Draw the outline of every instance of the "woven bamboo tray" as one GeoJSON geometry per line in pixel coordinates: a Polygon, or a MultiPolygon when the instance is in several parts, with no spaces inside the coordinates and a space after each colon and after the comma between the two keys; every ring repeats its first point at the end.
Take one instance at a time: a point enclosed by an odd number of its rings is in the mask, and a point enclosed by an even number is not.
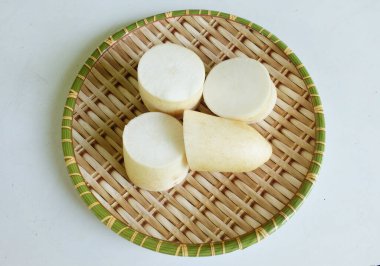
{"type": "MultiPolygon", "coordinates": [[[[274,35],[260,26],[242,18],[221,12],[202,10],[181,10],[152,16],[133,23],[108,38],[93,52],[79,72],[70,90],[63,113],[62,130],[62,143],[67,169],[76,189],[91,211],[110,229],[133,243],[158,252],[182,256],[206,256],[222,254],[245,248],[260,241],[281,226],[294,214],[309,192],[315,180],[320,167],[325,144],[325,128],[322,105],[315,86],[305,67],[294,53],[274,35]],[[238,56],[247,56],[258,60],[266,66],[277,89],[278,99],[273,112],[263,122],[253,125],[273,146],[273,155],[267,163],[255,171],[246,173],[190,172],[184,182],[166,192],[149,192],[138,188],[129,181],[124,169],[122,153],[122,132],[125,124],[134,117],[147,111],[138,93],[136,68],[140,58],[149,48],[163,42],[172,42],[185,46],[198,54],[205,64],[207,72],[216,64],[226,59],[238,56]]],[[[202,102],[198,110],[207,113],[211,113],[202,102]]]]}

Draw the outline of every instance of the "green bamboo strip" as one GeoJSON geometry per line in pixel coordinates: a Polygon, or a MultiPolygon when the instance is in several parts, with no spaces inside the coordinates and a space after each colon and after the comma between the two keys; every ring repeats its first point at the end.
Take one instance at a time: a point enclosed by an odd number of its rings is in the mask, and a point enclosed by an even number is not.
{"type": "Polygon", "coordinates": [[[79,188],[79,187],[87,185],[84,183],[86,182],[80,182],[73,187],[77,189],[79,188]]]}
{"type": "Polygon", "coordinates": [[[80,192],[80,197],[81,197],[87,194],[91,194],[91,192],[89,191],[85,191],[81,193],[80,192]]]}

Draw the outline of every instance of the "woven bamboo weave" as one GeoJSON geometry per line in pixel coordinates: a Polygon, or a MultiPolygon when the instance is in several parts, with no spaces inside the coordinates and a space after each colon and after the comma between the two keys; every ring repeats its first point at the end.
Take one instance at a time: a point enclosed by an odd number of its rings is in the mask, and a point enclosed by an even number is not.
{"type": "MultiPolygon", "coordinates": [[[[161,14],[138,21],[112,35],[93,52],[78,74],[69,93],[64,110],[62,124],[62,144],[67,168],[75,187],[92,212],[110,229],[134,243],[152,250],[172,255],[187,256],[208,256],[222,254],[247,247],[262,240],[282,225],[294,214],[309,192],[315,180],[321,164],[325,143],[325,129],[322,105],[315,86],[305,67],[292,51],[274,35],[260,26],[239,17],[220,12],[204,10],[180,10],[161,14]],[[203,60],[207,72],[218,63],[226,59],[241,56],[246,56],[259,60],[268,70],[277,89],[278,97],[274,110],[265,120],[253,126],[272,144],[273,153],[269,161],[253,172],[241,173],[200,172],[190,171],[185,181],[166,192],[151,192],[140,189],[130,182],[125,172],[122,153],[122,130],[129,120],[147,111],[138,92],[136,67],[141,57],[152,46],[169,41],[184,46],[195,52],[203,60]]],[[[197,110],[207,113],[211,113],[203,101],[197,110]]]]}

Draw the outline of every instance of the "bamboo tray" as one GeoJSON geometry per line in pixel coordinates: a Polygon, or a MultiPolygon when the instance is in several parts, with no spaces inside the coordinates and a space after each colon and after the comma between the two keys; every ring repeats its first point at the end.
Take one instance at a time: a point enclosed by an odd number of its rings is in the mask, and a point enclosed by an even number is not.
{"type": "MultiPolygon", "coordinates": [[[[279,228],[294,214],[308,194],[315,180],[321,164],[325,143],[325,128],[322,105],[315,86],[305,67],[294,53],[273,34],[256,24],[239,17],[220,12],[204,10],[181,10],[156,15],[135,22],[106,39],[91,55],[80,70],[70,90],[63,113],[62,130],[62,143],[67,169],[76,189],[89,208],[106,226],[119,235],[136,244],[161,253],[183,256],[208,256],[222,254],[245,248],[260,241],[279,228]],[[216,64],[226,59],[238,56],[247,56],[258,60],[266,66],[277,89],[278,99],[273,112],[263,122],[253,125],[273,145],[273,155],[267,163],[255,171],[246,173],[190,172],[184,182],[166,192],[149,192],[138,188],[129,182],[124,169],[122,153],[122,131],[125,124],[134,117],[147,111],[138,93],[136,67],[143,53],[153,46],[163,42],[172,42],[185,46],[199,55],[205,64],[207,72],[216,64]]],[[[198,111],[211,113],[202,102],[198,111]]]]}

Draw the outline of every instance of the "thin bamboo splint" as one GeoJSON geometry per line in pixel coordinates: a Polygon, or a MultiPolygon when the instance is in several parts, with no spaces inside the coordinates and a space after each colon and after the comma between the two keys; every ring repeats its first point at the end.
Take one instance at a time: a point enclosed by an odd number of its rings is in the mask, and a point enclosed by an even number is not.
{"type": "MultiPolygon", "coordinates": [[[[138,245],[167,254],[183,256],[206,256],[222,254],[244,248],[260,241],[274,231],[293,215],[309,192],[316,178],[321,162],[325,144],[325,128],[322,105],[315,86],[305,67],[292,51],[274,35],[260,26],[239,17],[220,12],[203,10],[182,10],[157,15],[136,22],[111,36],[94,51],[78,74],[69,93],[64,110],[62,125],[62,145],[69,174],[82,199],[102,222],[116,233],[138,245]],[[129,182],[124,169],[122,153],[122,132],[125,124],[134,117],[147,111],[138,93],[136,67],[141,56],[153,46],[165,42],[177,43],[195,51],[204,62],[207,72],[216,64],[226,59],[238,56],[247,56],[258,60],[266,66],[277,89],[278,99],[274,110],[266,120],[253,126],[273,145],[273,155],[267,163],[255,171],[246,173],[190,172],[183,183],[164,193],[150,192],[138,188],[129,182]]],[[[202,102],[198,110],[207,113],[211,113],[202,102]]]]}

